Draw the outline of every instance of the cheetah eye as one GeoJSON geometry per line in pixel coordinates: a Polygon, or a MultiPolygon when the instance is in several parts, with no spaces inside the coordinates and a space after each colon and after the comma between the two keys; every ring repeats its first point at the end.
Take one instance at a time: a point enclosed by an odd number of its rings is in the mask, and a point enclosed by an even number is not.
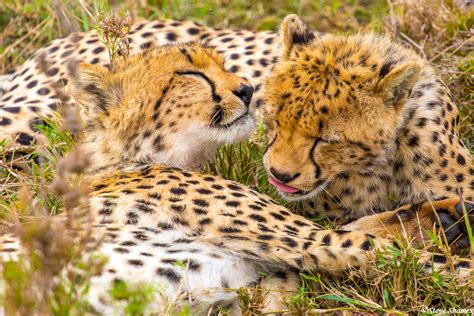
{"type": "Polygon", "coordinates": [[[201,80],[204,79],[204,80],[214,91],[215,86],[213,81],[203,73],[198,71],[178,71],[174,73],[176,74],[176,75],[189,77],[194,78],[201,80]]]}
{"type": "Polygon", "coordinates": [[[216,93],[216,87],[214,82],[208,77],[203,73],[198,71],[176,71],[175,74],[177,75],[184,76],[188,76],[196,78],[203,80],[208,84],[211,89],[212,97],[215,103],[216,101],[217,103],[221,101],[221,97],[216,93]]]}

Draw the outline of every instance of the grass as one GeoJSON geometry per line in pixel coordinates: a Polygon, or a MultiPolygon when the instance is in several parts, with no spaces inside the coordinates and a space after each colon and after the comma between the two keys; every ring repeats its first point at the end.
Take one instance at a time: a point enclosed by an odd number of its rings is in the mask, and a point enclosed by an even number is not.
{"type": "MultiPolygon", "coordinates": [[[[134,19],[173,18],[191,19],[215,27],[246,28],[258,30],[276,30],[283,16],[289,13],[299,13],[311,28],[319,31],[351,33],[361,30],[388,30],[429,60],[437,69],[452,91],[461,114],[461,135],[468,148],[474,154],[474,105],[473,72],[474,65],[473,38],[474,11],[458,7],[450,0],[393,1],[377,0],[260,1],[242,0],[121,0],[114,1],[110,8],[120,13],[128,11],[134,19]]],[[[104,263],[96,258],[89,262],[80,256],[81,244],[77,247],[65,241],[61,252],[56,240],[62,240],[61,236],[45,234],[49,225],[35,227],[33,219],[44,218],[70,209],[79,202],[81,184],[76,190],[66,181],[60,181],[63,174],[74,183],[74,168],[83,168],[60,159],[73,148],[74,136],[60,128],[57,122],[49,121],[47,125],[38,127],[47,140],[47,145],[32,152],[24,170],[18,171],[6,165],[0,167],[0,218],[4,218],[2,229],[9,229],[17,221],[34,224],[22,233],[24,240],[34,241],[30,248],[49,252],[54,261],[52,266],[14,264],[3,271],[8,284],[17,286],[4,298],[10,312],[26,314],[40,310],[56,315],[82,314],[87,312],[87,307],[81,300],[86,293],[88,280],[104,263]],[[88,272],[82,278],[72,277],[55,287],[45,283],[43,275],[55,276],[66,263],[88,272]],[[31,284],[38,284],[36,295],[31,292],[31,284]],[[48,291],[54,295],[46,298],[48,291]]],[[[474,287],[466,281],[434,273],[427,275],[419,263],[420,252],[407,243],[399,250],[392,249],[390,256],[378,255],[378,263],[367,277],[367,271],[352,271],[343,277],[336,278],[318,274],[301,274],[302,288],[288,299],[285,311],[302,316],[309,311],[331,313],[349,311],[398,314],[417,312],[427,306],[447,310],[451,308],[474,308],[474,287]]],[[[11,71],[30,57],[36,50],[52,40],[78,30],[88,31],[96,26],[94,22],[78,1],[68,0],[7,0],[0,4],[0,66],[0,73],[11,71]]],[[[287,203],[279,198],[272,186],[268,185],[261,161],[264,146],[263,130],[259,129],[252,139],[237,145],[225,146],[219,149],[214,162],[206,166],[206,171],[255,187],[295,211],[300,211],[300,205],[287,203]]],[[[119,283],[111,289],[112,297],[125,302],[124,315],[141,315],[154,289],[143,285],[143,292],[130,285],[119,283]]],[[[247,315],[258,314],[264,292],[258,291],[251,293],[245,289],[239,289],[240,305],[247,315]]],[[[2,161],[20,159],[8,152],[9,144],[0,141],[0,157],[2,161]]],[[[109,10],[110,6],[87,2],[95,13],[109,10]]],[[[41,263],[31,250],[29,261],[41,263]]],[[[176,314],[190,315],[189,308],[185,307],[176,314]]],[[[336,224],[326,220],[319,223],[331,228],[336,224]]],[[[165,315],[174,313],[172,307],[167,307],[165,315]]],[[[117,43],[111,41],[110,45],[118,49],[117,43]]]]}

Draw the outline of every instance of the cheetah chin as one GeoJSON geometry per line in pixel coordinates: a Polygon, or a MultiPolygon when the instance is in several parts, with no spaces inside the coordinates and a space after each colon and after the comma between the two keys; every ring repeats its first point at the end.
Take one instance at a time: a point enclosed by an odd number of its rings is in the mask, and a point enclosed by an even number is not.
{"type": "Polygon", "coordinates": [[[253,112],[247,112],[237,117],[231,127],[225,127],[225,132],[220,128],[210,128],[195,124],[190,126],[179,135],[175,136],[173,141],[176,145],[171,151],[158,156],[154,163],[160,163],[172,161],[174,167],[193,169],[199,169],[205,163],[209,161],[213,158],[218,147],[225,144],[242,141],[248,138],[255,129],[255,117],[253,112]]]}

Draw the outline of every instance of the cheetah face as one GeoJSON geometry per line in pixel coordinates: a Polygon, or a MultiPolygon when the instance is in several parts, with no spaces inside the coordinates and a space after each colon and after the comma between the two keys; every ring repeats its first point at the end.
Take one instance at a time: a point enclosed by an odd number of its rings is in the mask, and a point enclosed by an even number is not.
{"type": "Polygon", "coordinates": [[[213,49],[193,43],[176,46],[168,46],[148,51],[118,63],[111,70],[91,65],[79,65],[77,77],[72,88],[73,95],[83,110],[88,124],[86,143],[96,144],[94,151],[101,151],[104,157],[118,156],[122,160],[156,163],[163,163],[182,168],[197,168],[212,156],[219,145],[236,142],[248,137],[254,127],[254,109],[251,104],[253,89],[247,81],[226,70],[223,65],[223,58],[213,49]]]}
{"type": "Polygon", "coordinates": [[[277,65],[266,83],[264,116],[268,145],[264,157],[264,164],[269,177],[269,182],[277,188],[284,198],[291,200],[302,200],[315,196],[336,178],[349,174],[369,175],[387,165],[392,158],[396,147],[396,136],[402,120],[401,110],[420,71],[420,66],[414,62],[401,60],[387,64],[371,45],[382,45],[375,42],[387,39],[370,36],[355,36],[351,37],[331,36],[316,39],[297,16],[291,15],[283,21],[281,29],[285,51],[282,62],[277,65]]]}

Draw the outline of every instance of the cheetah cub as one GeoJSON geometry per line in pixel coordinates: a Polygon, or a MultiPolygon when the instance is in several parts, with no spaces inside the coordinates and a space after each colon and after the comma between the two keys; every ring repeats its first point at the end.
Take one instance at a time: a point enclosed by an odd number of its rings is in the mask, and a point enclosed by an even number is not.
{"type": "MultiPolygon", "coordinates": [[[[372,256],[372,248],[389,242],[360,232],[322,230],[312,222],[276,204],[268,197],[235,182],[189,170],[199,167],[213,155],[218,145],[240,141],[248,136],[254,128],[254,110],[250,105],[253,89],[247,82],[224,68],[222,57],[212,48],[193,43],[157,48],[129,58],[110,69],[89,65],[79,65],[71,90],[76,102],[83,110],[87,125],[79,145],[90,155],[91,167],[86,173],[92,185],[90,200],[94,226],[94,238],[105,238],[96,252],[109,258],[101,274],[92,278],[87,300],[96,311],[107,314],[115,313],[119,307],[109,294],[109,289],[119,280],[135,284],[150,283],[157,288],[149,311],[159,311],[166,302],[176,301],[178,306],[188,304],[195,314],[206,314],[217,305],[229,308],[232,314],[240,314],[234,289],[244,287],[252,288],[259,284],[272,291],[266,297],[265,310],[280,309],[282,297],[298,289],[299,283],[298,270],[314,270],[337,273],[351,267],[366,266],[372,256]]],[[[21,245],[13,233],[0,238],[0,253],[4,260],[13,260],[21,255],[21,245]]]]}
{"type": "Polygon", "coordinates": [[[470,249],[468,226],[463,219],[470,219],[470,227],[474,226],[474,168],[472,156],[459,137],[459,116],[449,91],[429,64],[414,52],[385,36],[375,34],[339,35],[314,35],[297,15],[288,15],[281,25],[283,48],[282,59],[274,68],[266,82],[264,115],[268,145],[263,159],[270,181],[286,200],[307,201],[307,213],[313,216],[330,217],[351,223],[343,228],[350,230],[362,230],[381,237],[406,237],[419,241],[431,239],[424,232],[440,225],[444,227],[446,241],[457,249],[470,249]],[[464,209],[470,214],[464,218],[464,209]]]}

